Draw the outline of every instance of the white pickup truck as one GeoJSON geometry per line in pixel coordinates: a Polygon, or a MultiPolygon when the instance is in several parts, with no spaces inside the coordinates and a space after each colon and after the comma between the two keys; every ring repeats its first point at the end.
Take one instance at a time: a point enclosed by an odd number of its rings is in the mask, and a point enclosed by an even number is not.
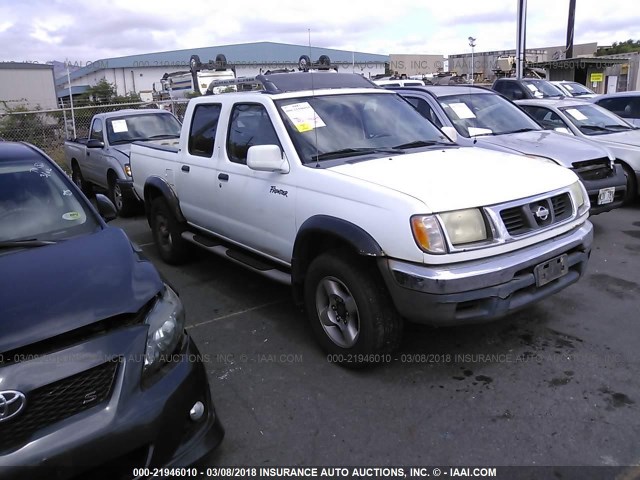
{"type": "Polygon", "coordinates": [[[380,88],[358,74],[298,72],[258,76],[263,92],[242,92],[192,99],[188,105],[178,148],[133,144],[130,158],[135,192],[144,200],[149,224],[162,259],[170,263],[182,262],[192,243],[282,283],[292,284],[295,299],[304,306],[319,343],[342,364],[362,364],[385,360],[401,341],[404,319],[440,326],[489,321],[525,307],[576,282],[586,270],[594,231],[588,219],[588,195],[574,173],[545,160],[455,145],[397,94],[380,88]]]}

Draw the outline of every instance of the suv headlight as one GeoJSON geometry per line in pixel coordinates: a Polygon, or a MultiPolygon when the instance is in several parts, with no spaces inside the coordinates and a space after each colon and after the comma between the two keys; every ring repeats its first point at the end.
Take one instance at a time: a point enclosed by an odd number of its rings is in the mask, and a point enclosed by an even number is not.
{"type": "Polygon", "coordinates": [[[167,361],[169,356],[173,353],[184,335],[185,321],[185,315],[182,303],[178,295],[166,284],[164,290],[148,314],[145,323],[149,325],[145,354],[144,369],[145,373],[150,373],[158,369],[167,361]]]}
{"type": "Polygon", "coordinates": [[[129,177],[133,177],[132,176],[131,168],[129,163],[128,163],[124,165],[124,170],[125,174],[129,177]]]}
{"type": "Polygon", "coordinates": [[[590,208],[590,203],[587,192],[584,186],[581,181],[577,181],[570,186],[570,190],[572,198],[576,205],[578,216],[585,214],[590,208]]]}
{"type": "Polygon", "coordinates": [[[488,238],[486,225],[481,211],[476,208],[468,209],[442,213],[440,215],[449,239],[453,245],[466,244],[485,240],[488,238]]]}

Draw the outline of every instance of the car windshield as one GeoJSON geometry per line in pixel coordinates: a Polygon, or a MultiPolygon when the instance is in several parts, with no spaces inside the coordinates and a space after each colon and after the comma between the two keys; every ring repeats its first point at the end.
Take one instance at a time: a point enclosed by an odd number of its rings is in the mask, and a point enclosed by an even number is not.
{"type": "Polygon", "coordinates": [[[91,232],[99,228],[99,224],[83,200],[64,176],[56,169],[48,165],[44,160],[36,157],[4,160],[0,161],[0,248],[6,246],[8,242],[25,241],[24,245],[38,245],[38,242],[55,242],[91,232]]]}
{"type": "Polygon", "coordinates": [[[595,93],[583,85],[576,82],[568,82],[560,84],[568,91],[569,91],[571,95],[576,96],[588,95],[592,95],[595,93]]]}
{"type": "Polygon", "coordinates": [[[169,114],[141,114],[139,115],[130,115],[113,118],[106,120],[107,130],[107,137],[111,145],[115,145],[128,143],[139,140],[148,140],[168,138],[176,138],[180,136],[181,125],[173,115],[169,114]]]}
{"type": "Polygon", "coordinates": [[[531,91],[532,95],[537,98],[563,97],[564,93],[558,88],[552,84],[544,80],[535,80],[523,80],[522,82],[525,87],[531,91]]]}
{"type": "Polygon", "coordinates": [[[382,93],[355,93],[284,99],[275,101],[300,158],[305,164],[317,161],[371,154],[405,153],[406,149],[424,147],[436,144],[453,145],[434,125],[424,118],[407,102],[396,94],[382,93]]]}
{"type": "Polygon", "coordinates": [[[542,129],[527,114],[498,94],[489,92],[483,93],[466,94],[462,93],[455,95],[440,97],[438,100],[444,111],[460,135],[468,138],[483,135],[496,135],[542,129]]]}
{"type": "Polygon", "coordinates": [[[589,104],[588,104],[559,108],[575,126],[585,135],[598,135],[628,130],[635,128],[621,118],[600,106],[589,104]]]}

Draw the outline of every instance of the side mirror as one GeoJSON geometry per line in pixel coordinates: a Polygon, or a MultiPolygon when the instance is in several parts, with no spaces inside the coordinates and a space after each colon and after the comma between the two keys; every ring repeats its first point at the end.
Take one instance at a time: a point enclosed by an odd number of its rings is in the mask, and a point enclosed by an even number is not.
{"type": "Polygon", "coordinates": [[[568,128],[564,127],[557,127],[553,129],[556,130],[554,131],[561,133],[568,134],[572,134],[572,133],[568,128]]]}
{"type": "Polygon", "coordinates": [[[456,130],[455,127],[449,126],[443,126],[442,128],[441,126],[441,130],[452,142],[457,143],[458,135],[456,130]]]}
{"type": "Polygon", "coordinates": [[[87,142],[86,147],[89,148],[103,148],[104,146],[104,142],[96,139],[89,139],[87,142]]]}
{"type": "Polygon", "coordinates": [[[109,222],[117,217],[117,213],[116,208],[109,198],[102,194],[95,194],[96,205],[99,213],[105,222],[109,222]]]}
{"type": "Polygon", "coordinates": [[[266,171],[282,173],[289,173],[290,169],[289,163],[279,146],[275,145],[257,145],[249,147],[247,154],[247,166],[253,170],[262,171],[266,171]]]}

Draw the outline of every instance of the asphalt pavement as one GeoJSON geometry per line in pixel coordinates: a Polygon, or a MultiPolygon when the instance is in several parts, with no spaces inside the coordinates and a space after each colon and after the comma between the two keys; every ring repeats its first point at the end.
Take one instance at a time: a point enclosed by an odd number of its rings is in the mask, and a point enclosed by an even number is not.
{"type": "Polygon", "coordinates": [[[304,314],[293,305],[290,290],[216,256],[196,250],[193,261],[179,268],[164,264],[158,256],[145,218],[118,219],[111,224],[121,227],[138,243],[180,294],[186,307],[188,328],[200,348],[208,373],[216,407],[227,434],[220,448],[206,461],[212,465],[247,466],[468,465],[511,466],[638,465],[640,461],[640,352],[640,205],[594,216],[595,241],[587,275],[576,284],[526,310],[490,324],[439,329],[407,324],[403,345],[390,362],[365,371],[351,371],[332,363],[316,344],[304,314]]]}

